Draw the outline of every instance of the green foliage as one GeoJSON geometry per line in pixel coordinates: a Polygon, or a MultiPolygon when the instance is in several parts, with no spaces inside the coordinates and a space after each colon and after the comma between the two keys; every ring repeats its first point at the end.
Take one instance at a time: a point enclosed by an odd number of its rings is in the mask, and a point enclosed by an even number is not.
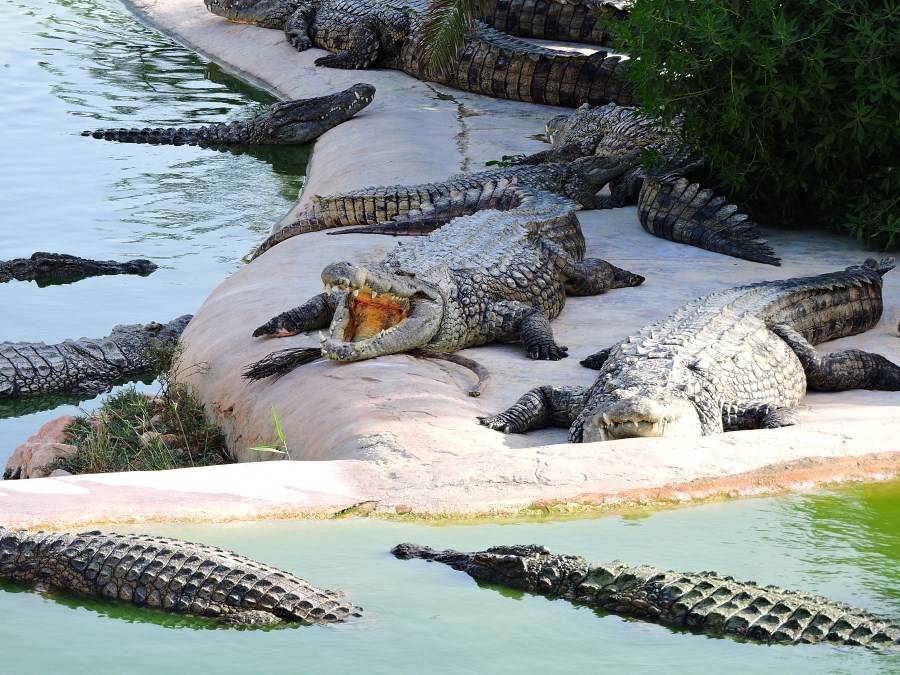
{"type": "Polygon", "coordinates": [[[846,230],[867,243],[888,246],[900,243],[900,180],[895,169],[900,151],[900,1],[826,0],[815,3],[775,0],[636,0],[626,21],[609,27],[617,32],[617,48],[633,56],[628,75],[646,109],[668,121],[683,115],[685,139],[704,153],[711,177],[756,218],[771,225],[822,225],[846,230]]]}
{"type": "Polygon", "coordinates": [[[69,442],[79,449],[72,457],[62,459],[54,466],[75,474],[138,470],[158,470],[229,463],[234,461],[228,451],[224,434],[219,428],[208,421],[202,404],[187,384],[176,382],[178,352],[170,347],[153,353],[162,374],[160,392],[155,396],[149,396],[129,386],[108,397],[100,408],[92,414],[79,416],[67,429],[69,442]]]}
{"type": "Polygon", "coordinates": [[[520,160],[525,158],[525,154],[516,154],[512,155],[502,155],[501,159],[497,160],[490,160],[485,162],[485,166],[492,167],[504,168],[514,166],[520,160]]]}
{"type": "Polygon", "coordinates": [[[422,22],[422,55],[427,73],[435,74],[441,71],[463,46],[465,37],[474,29],[476,14],[478,10],[478,0],[431,0],[422,22]]]}
{"type": "Polygon", "coordinates": [[[286,439],[284,432],[274,405],[271,410],[275,431],[281,447],[279,448],[273,445],[260,445],[247,448],[247,450],[257,452],[267,452],[279,454],[291,459],[290,451],[286,439]]]}

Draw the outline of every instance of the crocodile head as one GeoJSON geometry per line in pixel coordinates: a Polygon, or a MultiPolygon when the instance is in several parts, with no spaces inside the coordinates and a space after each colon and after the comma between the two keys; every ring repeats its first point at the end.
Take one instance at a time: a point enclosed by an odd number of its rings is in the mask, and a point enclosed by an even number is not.
{"type": "Polygon", "coordinates": [[[704,434],[702,422],[696,406],[681,390],[637,391],[623,389],[606,393],[582,416],[582,442],[604,441],[640,437],[696,437],[704,434]]]}
{"type": "Polygon", "coordinates": [[[321,335],[322,356],[332,360],[348,362],[362,360],[384,355],[405,352],[426,345],[438,331],[444,314],[444,298],[436,287],[410,275],[341,262],[328,265],[323,271],[322,279],[336,306],[332,321],[326,334],[321,335]]]}
{"type": "Polygon", "coordinates": [[[152,322],[145,324],[118,325],[113,328],[109,337],[117,346],[120,350],[129,351],[134,355],[145,355],[149,347],[160,346],[169,346],[177,343],[184,329],[193,315],[183,315],[167,323],[152,322]]]}
{"type": "Polygon", "coordinates": [[[267,28],[282,29],[288,19],[298,7],[298,0],[204,0],[207,10],[214,14],[235,22],[251,24],[267,28]]]}
{"type": "Polygon", "coordinates": [[[306,142],[354,116],[358,112],[370,104],[374,97],[376,87],[363,83],[359,83],[340,92],[320,97],[280,102],[273,104],[268,111],[251,120],[252,134],[256,141],[274,144],[293,144],[306,142]]]}
{"type": "Polygon", "coordinates": [[[483,551],[469,553],[450,550],[439,551],[428,547],[404,542],[392,548],[392,554],[399,559],[421,559],[443,563],[455,569],[464,571],[478,581],[549,594],[559,593],[572,582],[579,583],[588,572],[588,564],[580,557],[553,554],[547,547],[540,545],[504,545],[491,547],[483,551]]]}

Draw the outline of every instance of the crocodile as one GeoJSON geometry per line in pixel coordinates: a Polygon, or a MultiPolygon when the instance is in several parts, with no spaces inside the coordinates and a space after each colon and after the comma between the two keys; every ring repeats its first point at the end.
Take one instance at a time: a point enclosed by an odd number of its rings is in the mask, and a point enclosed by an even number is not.
{"type": "Polygon", "coordinates": [[[480,552],[438,551],[428,547],[405,543],[391,549],[395,557],[439,562],[466,573],[478,582],[502,586],[595,608],[601,611],[707,635],[729,637],[764,644],[833,643],[894,650],[900,647],[900,624],[858,608],[815,595],[742,581],[712,572],[683,572],[663,571],[648,565],[632,566],[620,561],[593,563],[580,556],[555,554],[542,545],[508,545],[492,547],[480,552]]]}
{"type": "Polygon", "coordinates": [[[34,281],[40,286],[67,283],[94,276],[106,275],[133,274],[145,276],[150,274],[159,267],[147,259],[136,259],[124,262],[91,260],[71,255],[42,252],[36,252],[28,258],[18,258],[0,262],[0,283],[16,280],[21,281],[34,281]]]}
{"type": "Polygon", "coordinates": [[[812,345],[864,332],[877,324],[883,311],[882,276],[895,266],[889,257],[821,275],[762,282],[712,292],[685,305],[666,318],[650,324],[615,345],[585,359],[581,364],[600,371],[592,387],[544,386],[528,391],[509,409],[497,415],[479,418],[482,425],[511,434],[549,426],[568,427],[570,442],[601,441],[635,437],[693,437],[733,430],[783,427],[798,423],[795,407],[808,389],[822,391],[858,389],[900,391],[900,367],[882,356],[854,349],[819,355],[812,345]]]}
{"type": "Polygon", "coordinates": [[[368,233],[402,235],[416,235],[427,234],[456,217],[474,214],[484,209],[517,208],[525,193],[519,194],[522,189],[556,194],[576,203],[576,207],[590,208],[595,205],[598,191],[621,170],[619,161],[596,157],[583,157],[575,161],[495,168],[486,171],[452,177],[443,182],[406,186],[376,186],[328,196],[314,196],[296,220],[276,230],[254,250],[250,257],[254,259],[276,245],[294,236],[353,225],[362,227],[344,229],[333,234],[368,233]]]}
{"type": "Polygon", "coordinates": [[[613,37],[608,26],[627,18],[630,2],[619,0],[613,2],[590,0],[556,1],[530,0],[480,0],[477,4],[478,17],[485,23],[502,32],[519,37],[607,45],[613,37]]]}
{"type": "MultiPolygon", "coordinates": [[[[446,353],[494,341],[522,341],[529,358],[554,361],[566,357],[566,348],[555,343],[550,322],[562,309],[567,295],[594,295],[616,288],[639,285],[645,279],[596,258],[585,258],[585,241],[575,214],[577,204],[569,198],[498,178],[493,181],[490,193],[460,194],[458,212],[465,211],[463,201],[471,196],[488,209],[452,219],[449,223],[394,249],[378,264],[361,265],[343,262],[329,264],[322,273],[325,291],[299,306],[275,317],[254,331],[253,336],[285,336],[329,326],[328,334],[321,336],[321,355],[334,361],[354,361],[421,348],[446,353]]],[[[409,209],[415,200],[405,191],[385,190],[374,207],[371,194],[363,192],[346,203],[358,205],[356,216],[385,216],[384,203],[405,212],[407,220],[395,224],[425,227],[409,209]]],[[[345,202],[339,198],[336,211],[328,202],[319,202],[312,210],[328,216],[317,222],[346,223],[345,202]]],[[[250,377],[273,375],[269,357],[247,369],[250,377]]],[[[300,357],[303,350],[287,350],[280,358],[300,357]]]]}
{"type": "Polygon", "coordinates": [[[399,70],[420,80],[435,82],[470,92],[508,99],[573,107],[585,103],[599,104],[614,101],[627,105],[636,102],[633,90],[623,77],[626,60],[603,50],[587,55],[543,47],[503,33],[477,20],[474,29],[468,33],[462,48],[440,69],[432,68],[423,43],[423,29],[429,4],[427,0],[204,0],[211,13],[233,21],[284,30],[289,42],[299,51],[318,46],[333,53],[315,60],[317,66],[361,70],[372,66],[399,70]]]}
{"type": "Polygon", "coordinates": [[[239,626],[286,624],[308,625],[340,622],[360,615],[360,609],[348,603],[341,592],[317,589],[295,575],[217,547],[150,535],[106,533],[95,531],[72,534],[6,529],[0,525],[0,580],[35,586],[40,589],[92,597],[175,613],[211,618],[224,625],[239,626]]]}
{"type": "Polygon", "coordinates": [[[85,394],[96,394],[107,390],[115,383],[123,379],[149,372],[157,365],[151,352],[154,347],[163,347],[175,344],[192,316],[183,315],[165,324],[156,323],[124,325],[115,326],[109,335],[102,338],[84,338],[53,344],[22,342],[0,342],[0,401],[62,392],[85,394]]]}
{"type": "Polygon", "coordinates": [[[309,143],[327,131],[348,120],[371,103],[375,93],[374,85],[359,83],[343,91],[320,97],[278,102],[269,107],[267,111],[248,120],[214,124],[195,128],[186,128],[100,129],[82,132],[83,136],[120,142],[181,145],[185,144],[212,147],[230,145],[292,145],[309,143]]]}
{"type": "Polygon", "coordinates": [[[557,116],[547,123],[546,134],[553,148],[516,160],[521,165],[563,162],[586,156],[595,156],[620,162],[620,172],[609,183],[609,195],[596,199],[595,208],[615,208],[637,203],[639,224],[649,233],[665,239],[748,260],[778,266],[781,260],[762,237],[757,225],[724,198],[684,176],[704,166],[704,159],[685,144],[681,138],[679,121],[667,126],[634,106],[621,106],[611,103],[604,106],[582,106],[572,114],[557,116]]]}

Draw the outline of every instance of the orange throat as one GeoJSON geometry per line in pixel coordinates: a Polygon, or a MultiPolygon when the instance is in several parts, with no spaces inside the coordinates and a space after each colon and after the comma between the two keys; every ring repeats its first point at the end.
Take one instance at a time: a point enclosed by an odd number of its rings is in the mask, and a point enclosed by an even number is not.
{"type": "Polygon", "coordinates": [[[409,300],[395,296],[389,293],[375,294],[371,288],[364,288],[351,295],[349,309],[350,319],[345,327],[343,337],[344,341],[357,341],[373,337],[382,331],[397,325],[407,318],[409,310],[409,300]]]}

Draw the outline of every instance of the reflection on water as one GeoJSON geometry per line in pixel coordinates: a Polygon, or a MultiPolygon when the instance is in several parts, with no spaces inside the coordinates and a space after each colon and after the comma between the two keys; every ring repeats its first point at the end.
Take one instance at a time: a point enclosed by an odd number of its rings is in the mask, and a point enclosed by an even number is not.
{"type": "Polygon", "coordinates": [[[123,526],[118,530],[151,532],[224,547],[297,574],[318,587],[340,589],[364,609],[364,618],[339,625],[282,631],[169,630],[173,627],[195,627],[176,618],[83,599],[67,599],[63,605],[32,593],[0,593],[0,611],[17,619],[0,629],[1,638],[18,647],[4,653],[3,672],[120,673],[124,662],[130,675],[158,674],[161,654],[173,655],[165,670],[219,674],[328,672],[332,675],[394,675],[400,673],[516,675],[606,673],[611,675],[782,674],[896,675],[900,670],[900,653],[831,645],[765,646],[673,630],[519,592],[481,587],[465,574],[439,564],[393,559],[388,550],[404,540],[440,547],[475,551],[495,544],[542,543],[559,552],[577,553],[598,561],[615,559],[689,571],[714,569],[737,578],[781,585],[846,600],[894,618],[900,617],[895,573],[898,551],[890,534],[870,550],[866,524],[855,525],[856,504],[864,502],[877,531],[895,532],[896,523],[883,527],[881,521],[895,517],[900,483],[880,488],[722,503],[652,513],[638,520],[616,516],[559,522],[435,526],[362,520],[123,526]],[[831,545],[836,520],[843,544],[831,545]]]}
{"type": "MultiPolygon", "coordinates": [[[[0,339],[53,342],[84,336],[101,337],[117,324],[161,321],[195,311],[216,284],[238,267],[240,260],[290,207],[298,195],[308,156],[308,148],[231,149],[225,152],[188,146],[174,147],[111,143],[80,136],[83,130],[102,127],[187,126],[227,121],[256,115],[275,100],[135,21],[115,0],[1,0],[0,5],[0,69],[5,92],[0,105],[0,259],[24,257],[41,250],[99,259],[149,258],[161,267],[150,277],[97,277],[69,285],[38,288],[36,284],[16,282],[0,285],[0,339]]],[[[30,417],[0,420],[0,464],[29,433],[55,414],[49,410],[30,417]]],[[[17,406],[19,411],[51,404],[53,400],[17,406]]],[[[0,408],[0,419],[12,413],[14,406],[0,408]]]]}
{"type": "Polygon", "coordinates": [[[784,502],[783,508],[792,512],[796,516],[790,520],[792,527],[787,535],[802,543],[809,563],[817,570],[817,575],[838,587],[844,585],[846,573],[857,575],[869,591],[879,599],[877,610],[900,617],[900,488],[896,483],[855,486],[839,492],[805,496],[784,502]]]}

